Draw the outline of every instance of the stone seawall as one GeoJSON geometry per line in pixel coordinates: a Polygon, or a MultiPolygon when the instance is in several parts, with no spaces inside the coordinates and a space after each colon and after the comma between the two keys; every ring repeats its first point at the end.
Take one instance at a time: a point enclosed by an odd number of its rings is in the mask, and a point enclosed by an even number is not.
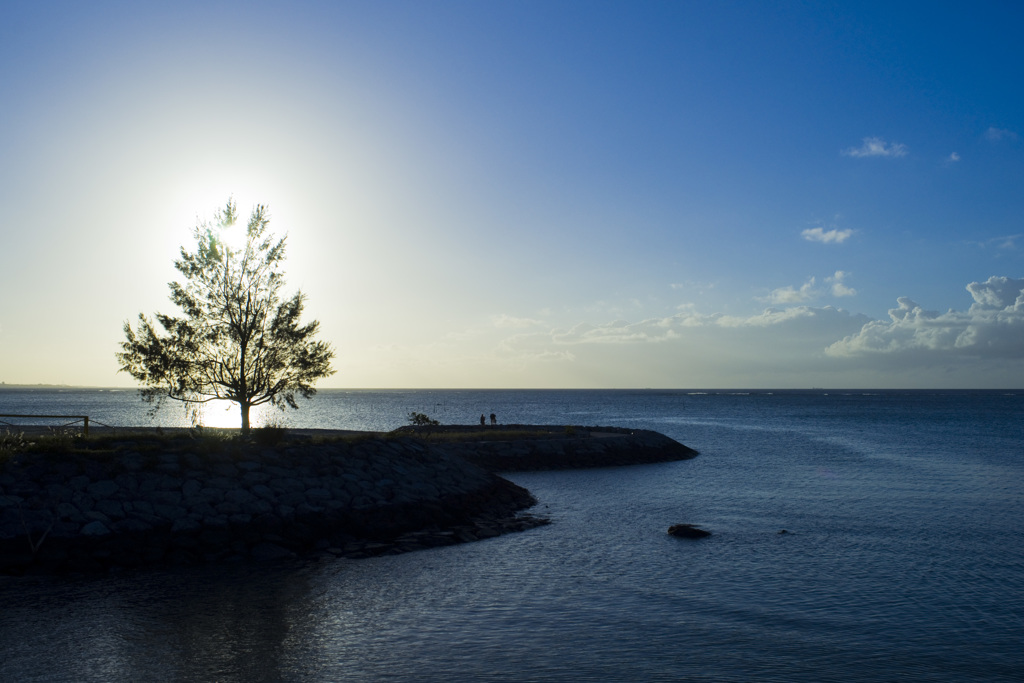
{"type": "MultiPolygon", "coordinates": [[[[498,433],[512,433],[518,431],[528,434],[530,438],[472,441],[447,443],[443,446],[448,452],[493,472],[508,472],[621,466],[683,460],[695,457],[698,452],[658,432],[611,427],[569,427],[538,434],[538,426],[512,425],[493,429],[498,433]]],[[[489,429],[477,430],[485,437],[489,429]]]]}
{"type": "Polygon", "coordinates": [[[498,472],[628,465],[692,458],[697,452],[657,432],[610,428],[513,426],[489,429],[473,427],[404,428],[389,435],[297,431],[271,447],[237,439],[141,433],[76,441],[50,450],[0,454],[0,573],[97,571],[112,567],[285,558],[314,551],[353,558],[481,539],[545,524],[547,520],[520,513],[537,502],[528,491],[494,474],[498,472]]]}
{"type": "Polygon", "coordinates": [[[125,441],[93,442],[67,453],[21,453],[0,464],[0,573],[87,571],[109,567],[278,558],[315,550],[356,557],[472,540],[532,526],[545,522],[515,512],[536,503],[529,492],[450,453],[407,438],[317,442],[309,437],[266,448],[238,441],[144,436],[125,441]]]}

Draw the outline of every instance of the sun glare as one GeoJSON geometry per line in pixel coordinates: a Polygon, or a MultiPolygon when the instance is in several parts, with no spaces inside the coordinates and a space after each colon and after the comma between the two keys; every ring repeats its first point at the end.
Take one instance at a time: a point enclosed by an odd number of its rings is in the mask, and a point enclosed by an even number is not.
{"type": "MultiPolygon", "coordinates": [[[[200,412],[200,423],[203,427],[221,429],[241,429],[241,423],[240,410],[238,404],[224,400],[217,400],[204,405],[200,412]]],[[[268,409],[266,405],[253,407],[250,411],[250,424],[254,429],[268,424],[268,409]]]]}
{"type": "Polygon", "coordinates": [[[217,210],[222,209],[229,199],[233,199],[237,207],[238,219],[236,225],[220,234],[224,242],[231,250],[242,250],[246,241],[246,228],[250,214],[256,205],[265,205],[270,211],[272,232],[281,237],[288,232],[286,226],[278,225],[273,220],[280,210],[287,213],[292,195],[290,181],[256,170],[217,165],[206,168],[193,168],[191,174],[172,187],[170,197],[172,218],[169,223],[173,230],[172,243],[181,244],[182,231],[191,229],[199,222],[212,221],[217,210]]]}
{"type": "Polygon", "coordinates": [[[246,228],[248,221],[248,212],[243,212],[239,205],[239,218],[235,225],[223,230],[219,236],[223,243],[233,252],[239,252],[245,249],[246,241],[246,228]]]}

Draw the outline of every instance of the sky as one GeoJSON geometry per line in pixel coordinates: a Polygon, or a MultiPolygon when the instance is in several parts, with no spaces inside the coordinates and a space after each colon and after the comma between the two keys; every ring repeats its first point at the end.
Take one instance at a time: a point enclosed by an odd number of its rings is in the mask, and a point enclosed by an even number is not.
{"type": "Polygon", "coordinates": [[[167,296],[180,246],[192,247],[192,229],[233,196],[244,216],[257,203],[269,206],[271,231],[287,236],[286,293],[299,289],[337,357],[323,388],[1024,388],[1024,97],[1024,5],[1011,2],[629,2],[548,0],[304,2],[62,2],[1,0],[0,13],[0,382],[132,387],[116,360],[125,320],[177,311],[167,296]]]}

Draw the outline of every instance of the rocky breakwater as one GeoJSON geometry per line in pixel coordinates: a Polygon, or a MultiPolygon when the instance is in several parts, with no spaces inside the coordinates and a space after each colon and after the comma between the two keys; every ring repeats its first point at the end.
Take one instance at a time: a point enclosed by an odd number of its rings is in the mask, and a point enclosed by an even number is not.
{"type": "Polygon", "coordinates": [[[450,453],[493,472],[505,472],[623,466],[690,459],[698,455],[697,451],[655,431],[612,427],[559,427],[528,425],[510,425],[486,427],[407,427],[397,431],[416,433],[431,439],[445,439],[444,448],[450,453]]]}
{"type": "Polygon", "coordinates": [[[92,439],[49,451],[36,449],[6,455],[0,463],[0,573],[91,571],[112,567],[281,558],[312,551],[355,557],[479,539],[542,524],[547,521],[516,513],[536,503],[528,491],[450,453],[409,438],[361,438],[348,440],[289,437],[272,447],[225,438],[141,435],[114,439],[92,439]]]}

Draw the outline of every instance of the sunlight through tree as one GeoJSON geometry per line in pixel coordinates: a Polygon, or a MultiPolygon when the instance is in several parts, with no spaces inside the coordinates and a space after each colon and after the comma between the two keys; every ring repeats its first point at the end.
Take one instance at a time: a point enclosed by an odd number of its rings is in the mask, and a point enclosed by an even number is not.
{"type": "Polygon", "coordinates": [[[166,397],[183,402],[196,422],[200,405],[215,400],[229,400],[239,404],[242,432],[249,432],[251,407],[269,403],[280,408],[298,408],[296,394],[309,399],[315,394],[314,381],[333,374],[330,364],[335,352],[327,343],[315,340],[319,321],[299,325],[305,297],[300,291],[283,301],[280,291],[284,283],[281,267],[285,254],[285,237],[277,241],[267,230],[269,218],[265,205],[254,207],[239,246],[233,248],[227,238],[238,219],[236,203],[231,199],[216,213],[212,224],[202,221],[195,227],[196,250],[190,253],[183,246],[174,267],[185,277],[185,284],[170,282],[170,300],[181,309],[182,317],[155,314],[162,332],[142,313],[136,329],[124,323],[125,339],[117,356],[123,370],[145,386],[139,391],[144,401],[154,404],[154,412],[166,397]]]}

